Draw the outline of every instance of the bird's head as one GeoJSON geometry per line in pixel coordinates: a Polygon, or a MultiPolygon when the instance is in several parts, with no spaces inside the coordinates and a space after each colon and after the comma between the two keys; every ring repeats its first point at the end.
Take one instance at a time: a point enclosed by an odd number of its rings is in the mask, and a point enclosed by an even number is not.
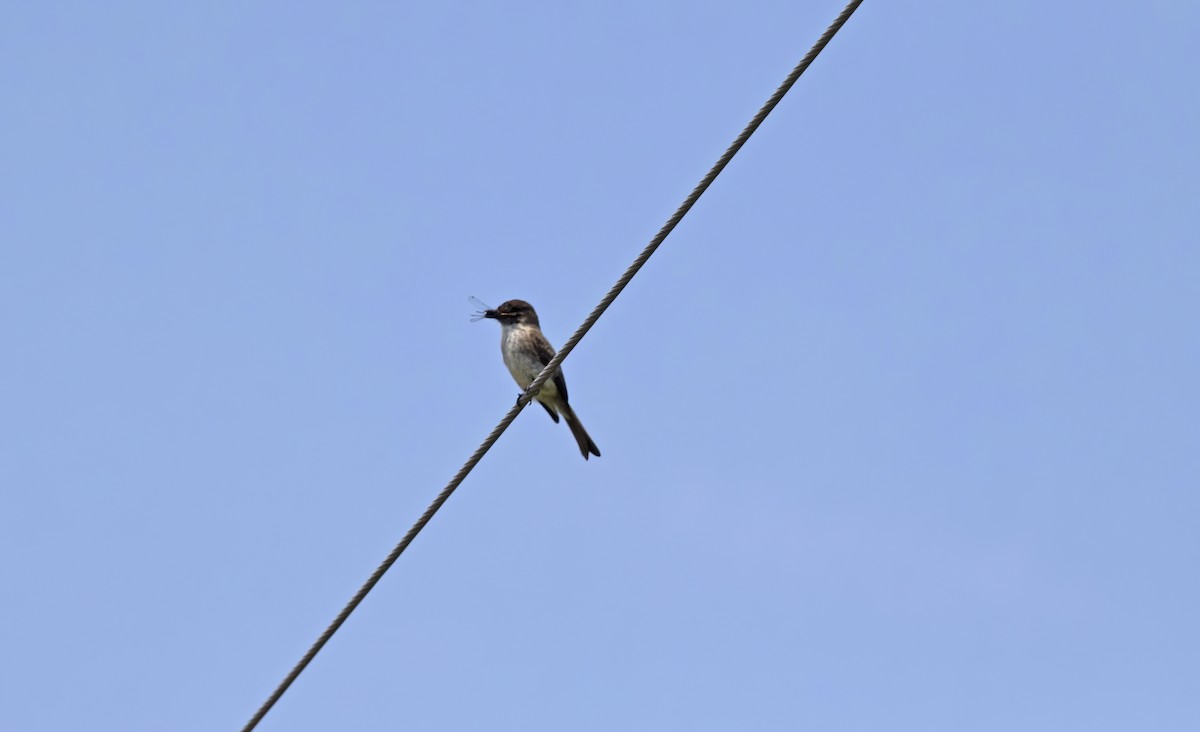
{"type": "Polygon", "coordinates": [[[535,310],[529,303],[522,300],[508,300],[495,309],[488,309],[484,311],[484,317],[498,320],[502,325],[513,324],[524,324],[538,326],[539,324],[535,310]]]}

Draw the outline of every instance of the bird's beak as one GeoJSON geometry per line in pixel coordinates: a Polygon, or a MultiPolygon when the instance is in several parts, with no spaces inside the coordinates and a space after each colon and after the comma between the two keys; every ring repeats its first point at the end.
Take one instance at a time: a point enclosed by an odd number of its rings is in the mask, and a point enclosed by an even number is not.
{"type": "Polygon", "coordinates": [[[488,309],[484,311],[483,316],[490,319],[499,319],[499,313],[494,309],[488,309]]]}

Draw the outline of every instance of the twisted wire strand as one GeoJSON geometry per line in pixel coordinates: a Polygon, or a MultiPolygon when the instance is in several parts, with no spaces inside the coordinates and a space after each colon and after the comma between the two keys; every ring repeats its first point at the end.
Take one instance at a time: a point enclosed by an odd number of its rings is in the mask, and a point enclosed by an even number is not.
{"type": "Polygon", "coordinates": [[[494,444],[612,303],[689,211],[860,5],[864,0],[851,0],[722,155],[608,292],[499,422],[337,616],[297,663],[244,727],[242,732],[251,732],[344,623],[494,444]]]}

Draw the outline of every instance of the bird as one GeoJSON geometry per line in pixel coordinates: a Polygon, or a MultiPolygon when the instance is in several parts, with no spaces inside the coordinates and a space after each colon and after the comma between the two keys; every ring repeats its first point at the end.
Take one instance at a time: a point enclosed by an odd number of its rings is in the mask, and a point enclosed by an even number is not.
{"type": "MultiPolygon", "coordinates": [[[[525,391],[557,353],[542,332],[537,314],[529,302],[514,299],[505,302],[495,309],[488,308],[480,303],[482,309],[475,319],[485,318],[497,320],[501,326],[501,350],[505,365],[520,388],[525,391]]],[[[560,369],[544,382],[534,398],[547,412],[556,424],[562,416],[571,431],[585,461],[592,455],[599,457],[601,453],[568,402],[568,392],[564,376],[560,369]]]]}

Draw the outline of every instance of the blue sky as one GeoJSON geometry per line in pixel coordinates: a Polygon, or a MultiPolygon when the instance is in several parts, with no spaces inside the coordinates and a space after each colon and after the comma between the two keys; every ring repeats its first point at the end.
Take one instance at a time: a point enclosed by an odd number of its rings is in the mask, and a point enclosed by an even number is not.
{"type": "MultiPolygon", "coordinates": [[[[866,3],[565,365],[573,403],[604,455],[584,463],[564,426],[527,409],[259,729],[654,730],[1186,730],[1200,725],[1200,531],[1200,345],[1198,8],[1178,2],[1063,4],[866,3]]],[[[388,3],[11,3],[0,26],[0,338],[0,564],[6,595],[0,606],[0,728],[18,730],[214,730],[240,727],[509,407],[518,391],[501,364],[495,323],[470,324],[467,297],[532,301],[552,342],[565,340],[842,6],[828,3],[388,3]]]]}

